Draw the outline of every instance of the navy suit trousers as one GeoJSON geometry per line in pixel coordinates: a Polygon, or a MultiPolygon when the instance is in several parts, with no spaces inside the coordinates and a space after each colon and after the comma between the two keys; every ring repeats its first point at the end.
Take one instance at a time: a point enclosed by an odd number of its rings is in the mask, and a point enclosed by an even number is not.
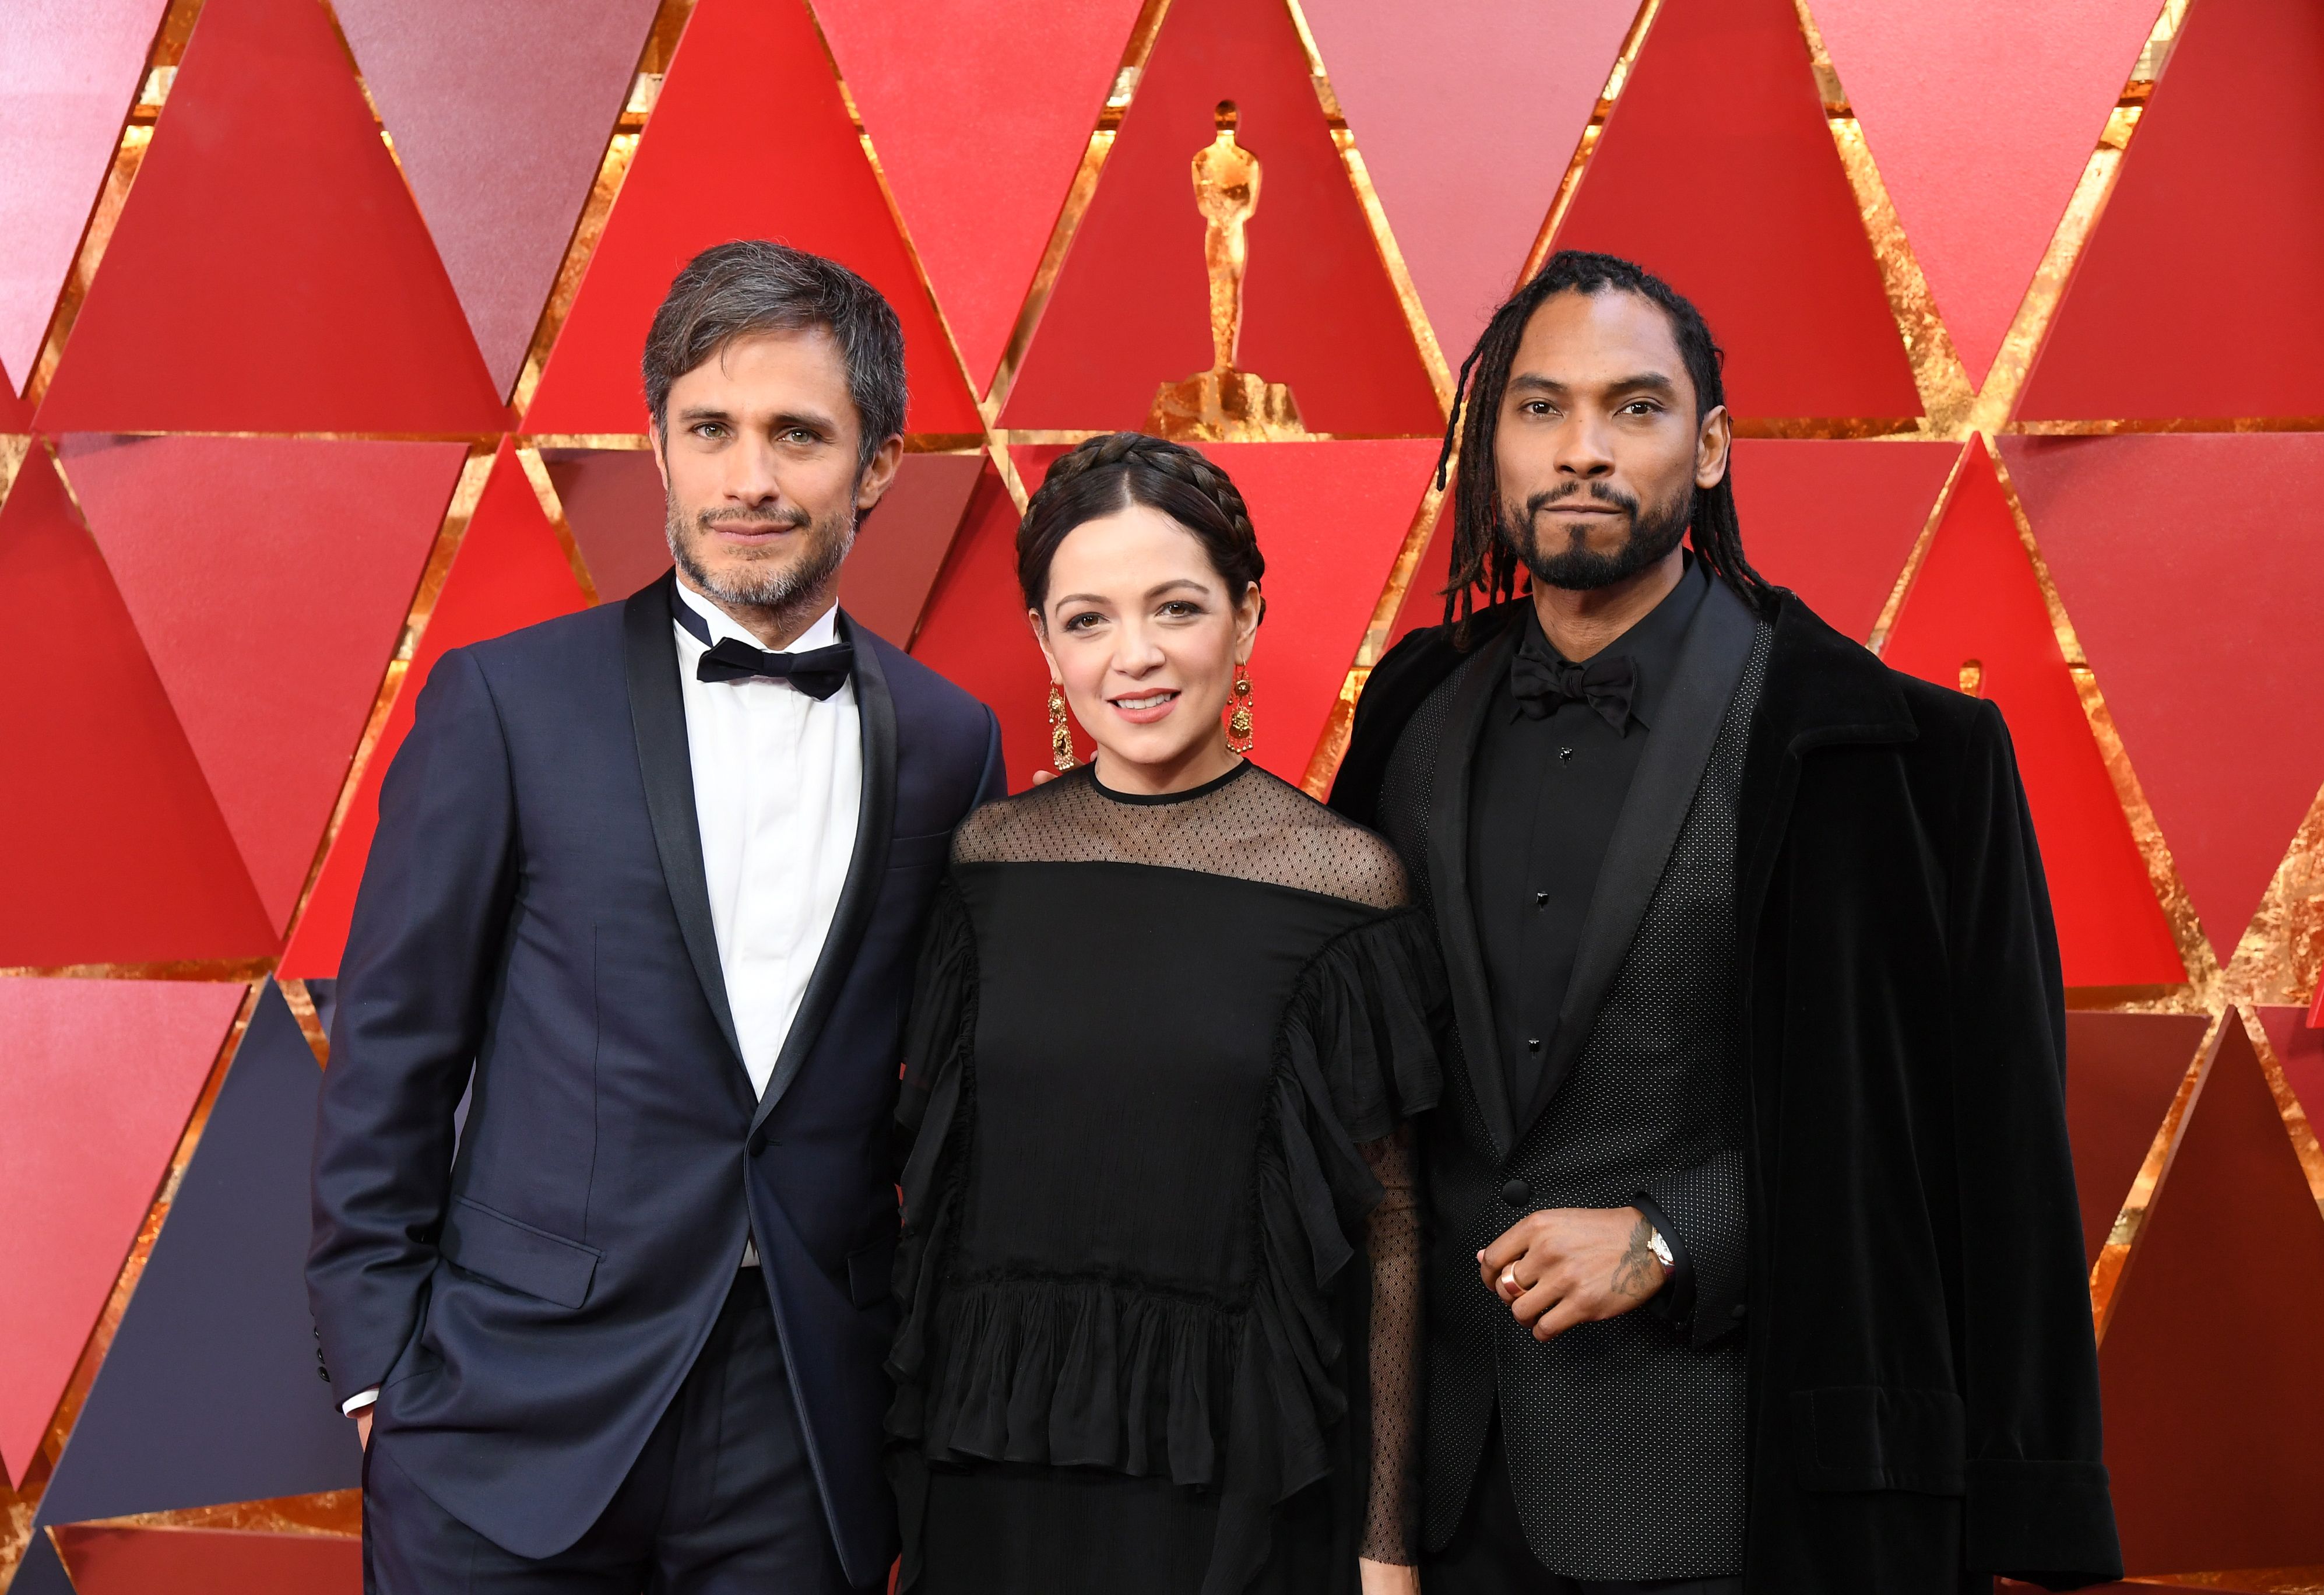
{"type": "Polygon", "coordinates": [[[844,1595],[848,1589],[813,1480],[764,1282],[756,1268],[740,1270],[704,1349],[611,1503],[576,1544],[556,1556],[536,1561],[509,1553],[443,1509],[396,1463],[394,1432],[377,1433],[364,1464],[365,1595],[844,1595]]]}

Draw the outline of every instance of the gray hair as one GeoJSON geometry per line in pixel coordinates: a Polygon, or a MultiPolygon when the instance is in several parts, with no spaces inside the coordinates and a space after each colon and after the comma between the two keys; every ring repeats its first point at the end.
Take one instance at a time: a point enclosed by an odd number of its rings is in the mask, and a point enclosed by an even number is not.
{"type": "Polygon", "coordinates": [[[651,324],[641,359],[646,396],[655,431],[665,430],[668,395],[676,379],[714,357],[737,338],[760,333],[822,327],[831,333],[841,348],[860,425],[859,469],[867,465],[884,440],[903,431],[908,399],[903,337],[896,313],[876,288],[839,263],[767,240],[743,240],[720,244],[699,253],[679,271],[651,324]]]}

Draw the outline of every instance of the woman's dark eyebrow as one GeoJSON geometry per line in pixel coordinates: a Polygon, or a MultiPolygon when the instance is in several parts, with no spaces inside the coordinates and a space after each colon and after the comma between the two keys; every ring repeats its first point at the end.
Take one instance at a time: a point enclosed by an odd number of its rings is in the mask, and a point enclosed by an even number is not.
{"type": "MultiPolygon", "coordinates": [[[[1181,577],[1162,583],[1148,590],[1144,596],[1148,600],[1175,588],[1191,588],[1199,593],[1208,591],[1206,585],[1195,578],[1181,577]]],[[[1102,595],[1093,594],[1067,594],[1052,600],[1052,604],[1060,606],[1072,604],[1091,604],[1102,605],[1111,602],[1102,595]]]]}

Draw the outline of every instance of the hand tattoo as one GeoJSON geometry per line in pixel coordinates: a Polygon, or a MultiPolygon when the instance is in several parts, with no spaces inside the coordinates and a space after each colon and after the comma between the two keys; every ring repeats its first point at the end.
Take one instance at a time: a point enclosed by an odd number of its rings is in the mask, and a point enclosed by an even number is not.
{"type": "Polygon", "coordinates": [[[1610,1284],[1612,1293],[1641,1303],[1655,1295],[1664,1286],[1665,1277],[1661,1263],[1649,1248],[1654,1231],[1649,1222],[1641,1216],[1633,1227],[1624,1251],[1616,1265],[1610,1284]]]}

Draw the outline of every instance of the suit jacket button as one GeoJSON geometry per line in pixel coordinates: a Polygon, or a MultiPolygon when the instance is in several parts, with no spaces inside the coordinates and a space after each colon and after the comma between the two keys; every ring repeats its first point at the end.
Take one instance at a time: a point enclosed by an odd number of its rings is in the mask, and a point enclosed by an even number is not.
{"type": "Polygon", "coordinates": [[[327,1369],[318,1368],[318,1378],[327,1385],[329,1381],[329,1376],[327,1369]]]}
{"type": "Polygon", "coordinates": [[[763,1130],[752,1132],[746,1143],[746,1150],[752,1157],[756,1157],[764,1150],[766,1144],[766,1138],[763,1130]]]}
{"type": "Polygon", "coordinates": [[[1529,1205],[1532,1194],[1526,1182],[1519,1177],[1511,1177],[1501,1188],[1502,1200],[1509,1206],[1521,1208],[1529,1205]]]}
{"type": "Polygon", "coordinates": [[[1746,1317],[1747,1310],[1745,1304],[1738,1303],[1731,1309],[1731,1318],[1740,1320],[1746,1317]]]}

